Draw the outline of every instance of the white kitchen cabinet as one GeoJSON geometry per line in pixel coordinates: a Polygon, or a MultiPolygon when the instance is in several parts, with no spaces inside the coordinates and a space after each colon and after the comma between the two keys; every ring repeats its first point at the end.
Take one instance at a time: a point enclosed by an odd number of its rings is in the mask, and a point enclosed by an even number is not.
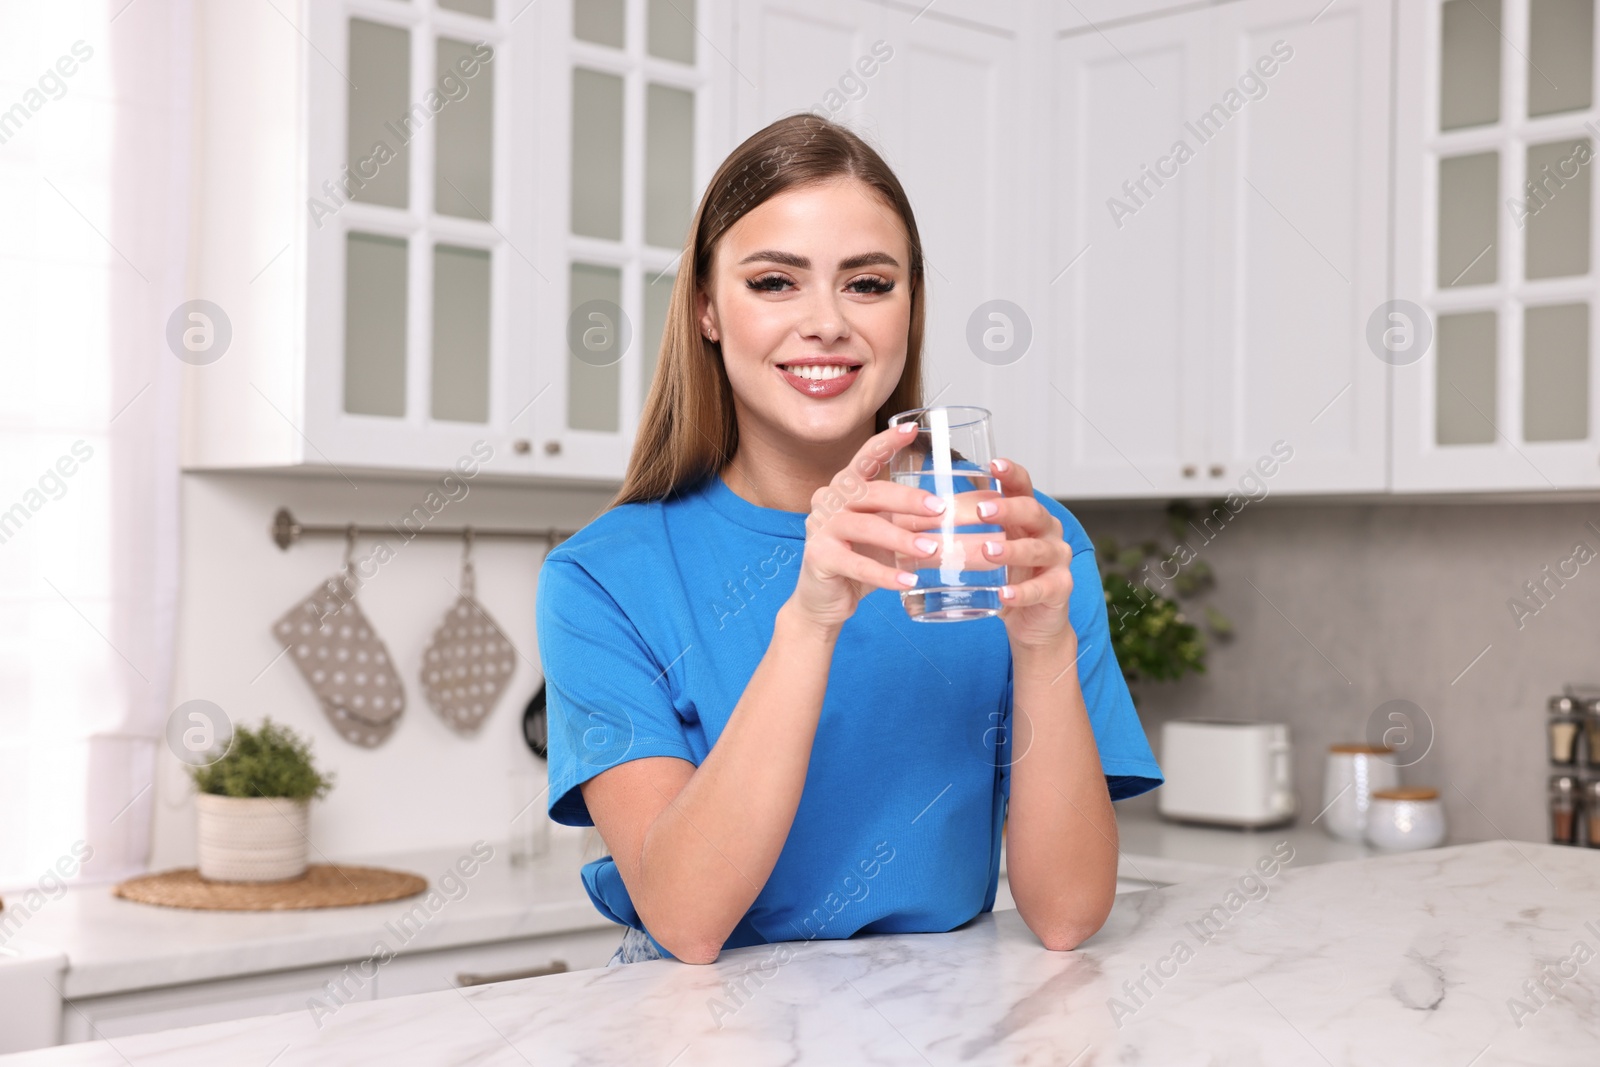
{"type": "Polygon", "coordinates": [[[1387,218],[1389,10],[1386,0],[1348,3],[1322,14],[1319,2],[1247,0],[1128,24],[1109,34],[1078,32],[1080,19],[1062,14],[1054,42],[1050,231],[1058,272],[1050,281],[1050,336],[1057,359],[1049,382],[1055,457],[1049,491],[1066,498],[1223,495],[1266,456],[1273,490],[1291,492],[1379,491],[1385,488],[1386,370],[1364,344],[1365,319],[1383,299],[1387,218]],[[1292,462],[1272,453],[1278,440],[1293,448],[1292,462]]]}
{"type": "Polygon", "coordinates": [[[927,402],[978,404],[994,412],[997,451],[1021,461],[1040,480],[1049,460],[1040,387],[1048,350],[1035,317],[1039,250],[1031,239],[1027,205],[1039,144],[1029,133],[1036,109],[1027,90],[1037,56],[1028,46],[1028,10],[1019,4],[942,8],[942,16],[855,0],[768,0],[738,5],[738,63],[754,84],[740,83],[735,143],[783,115],[811,110],[843,122],[874,146],[899,178],[913,207],[924,257],[926,324],[923,339],[923,388],[927,402]]]}
{"type": "Polygon", "coordinates": [[[1390,0],[1354,0],[1329,7],[1326,0],[1246,0],[1216,8],[1215,86],[1236,88],[1265,56],[1271,66],[1277,47],[1293,53],[1265,83],[1265,95],[1244,105],[1217,140],[1212,204],[1214,249],[1208,436],[1203,459],[1207,483],[1218,465],[1230,489],[1252,467],[1282,441],[1294,452],[1265,483],[1276,493],[1377,492],[1387,487],[1388,365],[1376,357],[1366,341],[1366,323],[1387,296],[1391,19],[1390,0]]]}
{"type": "Polygon", "coordinates": [[[1052,108],[1044,141],[1051,146],[1042,232],[1048,234],[1049,270],[1046,286],[1049,375],[1046,384],[1053,462],[1045,491],[1062,498],[1174,496],[1200,489],[1196,473],[1206,441],[1206,380],[1212,309],[1206,287],[1212,273],[1212,159],[1203,153],[1179,167],[1172,178],[1149,179],[1145,168],[1159,166],[1184,128],[1210,86],[1212,15],[1203,9],[1121,27],[1113,39],[1097,33],[1061,35],[1065,21],[1050,44],[1052,108]]]}
{"type": "MultiPolygon", "coordinates": [[[[322,995],[327,984],[341,979],[340,967],[319,967],[98,997],[73,999],[72,1008],[63,1014],[63,1043],[69,1043],[116,1038],[155,1031],[272,1014],[309,1010],[307,1004],[322,995]]],[[[346,981],[344,1002],[370,1001],[374,995],[373,983],[359,984],[346,981]]]]}
{"type": "Polygon", "coordinates": [[[1530,0],[1422,0],[1399,5],[1397,62],[1395,295],[1413,308],[1394,321],[1393,488],[1408,492],[1584,489],[1600,485],[1600,386],[1594,373],[1593,153],[1597,134],[1594,85],[1595,23],[1592,4],[1530,0]]]}
{"type": "Polygon", "coordinates": [[[528,5],[506,0],[332,0],[288,5],[209,5],[198,22],[203,96],[197,151],[197,295],[211,305],[177,310],[168,334],[186,362],[184,458],[188,468],[297,467],[444,470],[486,440],[494,473],[619,479],[650,378],[677,255],[699,188],[727,147],[715,135],[728,127],[715,111],[729,94],[706,89],[733,76],[716,52],[727,47],[725,0],[586,0],[528,5]]]}
{"type": "Polygon", "coordinates": [[[349,1003],[605,966],[621,940],[622,928],[611,924],[597,929],[425,952],[407,952],[380,964],[373,958],[334,965],[285,971],[97,997],[76,998],[63,1017],[63,1039],[67,1043],[118,1037],[262,1015],[303,1011],[322,1018],[349,1003]]]}

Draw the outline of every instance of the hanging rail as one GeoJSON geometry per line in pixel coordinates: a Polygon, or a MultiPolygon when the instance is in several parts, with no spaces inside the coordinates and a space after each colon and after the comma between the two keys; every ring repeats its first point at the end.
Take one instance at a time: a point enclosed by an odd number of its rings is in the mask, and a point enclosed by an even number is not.
{"type": "Polygon", "coordinates": [[[299,522],[286,507],[280,507],[274,516],[270,531],[273,542],[284,551],[305,537],[352,537],[395,536],[408,541],[417,536],[461,539],[470,531],[472,537],[542,540],[551,548],[577,531],[552,528],[541,529],[515,529],[468,527],[441,527],[427,526],[417,530],[388,524],[377,526],[354,524],[307,524],[299,522]]]}

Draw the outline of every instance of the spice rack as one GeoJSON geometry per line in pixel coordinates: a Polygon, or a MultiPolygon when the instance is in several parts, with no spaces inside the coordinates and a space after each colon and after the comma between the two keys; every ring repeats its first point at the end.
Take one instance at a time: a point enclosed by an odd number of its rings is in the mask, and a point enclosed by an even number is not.
{"type": "Polygon", "coordinates": [[[1600,848],[1600,686],[1568,684],[1563,694],[1551,698],[1548,703],[1547,736],[1551,774],[1548,785],[1551,843],[1600,848]]]}

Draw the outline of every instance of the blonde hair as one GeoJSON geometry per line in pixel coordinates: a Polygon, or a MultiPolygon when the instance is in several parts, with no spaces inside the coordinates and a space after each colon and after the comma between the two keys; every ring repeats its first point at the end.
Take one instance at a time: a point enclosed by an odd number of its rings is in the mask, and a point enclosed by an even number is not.
{"type": "Polygon", "coordinates": [[[910,202],[894,173],[874,149],[848,128],[813,113],[783,117],[748,138],[726,158],[710,181],[691,224],[682,262],[693,267],[679,270],[674,282],[655,376],[644,405],[623,485],[607,509],[628,503],[662,499],[721,470],[738,448],[738,429],[731,388],[719,346],[703,336],[696,321],[696,296],[710,284],[712,254],[719,239],[749,211],[786,190],[842,178],[857,178],[878,193],[898,214],[908,235],[911,308],[905,362],[899,383],[875,415],[875,431],[886,429],[890,415],[921,406],[921,351],[925,320],[924,266],[919,236],[910,202]]]}

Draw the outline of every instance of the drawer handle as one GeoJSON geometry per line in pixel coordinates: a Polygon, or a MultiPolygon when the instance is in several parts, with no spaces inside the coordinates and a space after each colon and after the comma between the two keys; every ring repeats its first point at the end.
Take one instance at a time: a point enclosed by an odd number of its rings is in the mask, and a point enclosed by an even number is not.
{"type": "Polygon", "coordinates": [[[1197,467],[1193,465],[1184,465],[1181,471],[1183,477],[1188,478],[1192,478],[1196,476],[1198,472],[1197,467]]]}
{"type": "Polygon", "coordinates": [[[545,966],[527,969],[494,973],[483,973],[463,972],[456,975],[456,983],[459,988],[549,975],[568,972],[568,964],[563,960],[556,960],[545,966]]]}

